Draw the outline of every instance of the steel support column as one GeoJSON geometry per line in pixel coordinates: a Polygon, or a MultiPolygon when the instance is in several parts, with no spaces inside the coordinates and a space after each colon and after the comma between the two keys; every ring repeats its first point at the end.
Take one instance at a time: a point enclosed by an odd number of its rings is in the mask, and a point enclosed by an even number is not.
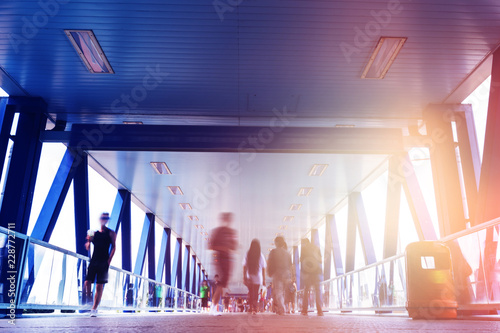
{"type": "Polygon", "coordinates": [[[184,259],[182,273],[182,289],[189,292],[190,286],[190,246],[186,244],[185,248],[184,259]]]}
{"type": "Polygon", "coordinates": [[[87,230],[89,229],[89,197],[88,174],[88,155],[82,151],[77,157],[77,161],[73,183],[74,197],[75,228],[76,248],[76,252],[81,255],[88,256],[89,252],[85,247],[87,230]]]}
{"type": "Polygon", "coordinates": [[[129,271],[132,271],[131,254],[131,214],[130,193],[126,190],[118,190],[118,191],[108,225],[108,227],[118,233],[121,226],[121,236],[122,258],[122,269],[129,271]]]}
{"type": "Polygon", "coordinates": [[[197,274],[196,269],[197,271],[196,259],[196,255],[193,254],[191,257],[191,277],[190,292],[194,294],[196,294],[197,280],[197,274]]]}
{"type": "Polygon", "coordinates": [[[149,234],[151,225],[150,216],[146,215],[144,220],[138,249],[135,262],[133,274],[142,275],[143,268],[146,255],[146,251],[148,247],[149,234]]]}
{"type": "Polygon", "coordinates": [[[158,259],[157,265],[156,274],[157,281],[161,281],[164,270],[165,272],[165,277],[164,284],[171,285],[171,269],[170,262],[171,264],[170,236],[171,230],[172,229],[168,228],[163,229],[161,244],[158,259]]]}
{"type": "Polygon", "coordinates": [[[426,123],[428,133],[432,139],[432,146],[430,149],[431,162],[433,174],[440,231],[441,238],[465,229],[466,225],[462,198],[462,194],[453,133],[451,121],[454,119],[454,112],[446,105],[433,105],[424,110],[423,116],[426,123]]]}
{"type": "Polygon", "coordinates": [[[8,98],[0,98],[0,170],[3,170],[5,158],[8,154],[7,149],[14,117],[15,109],[15,105],[8,105],[8,98]]]}
{"type": "Polygon", "coordinates": [[[348,199],[348,220],[347,224],[346,247],[346,254],[345,265],[346,273],[353,271],[355,267],[356,236],[357,228],[357,214],[356,210],[355,201],[352,197],[352,193],[348,199]]]}
{"type": "Polygon", "coordinates": [[[49,241],[63,205],[68,191],[76,171],[76,162],[75,153],[68,149],[67,149],[54,179],[43,206],[32,231],[31,237],[48,242],[49,241]]]}
{"type": "Polygon", "coordinates": [[[175,249],[171,274],[171,286],[176,287],[179,289],[182,289],[182,250],[181,252],[182,244],[182,239],[177,237],[175,245],[175,249]]]}
{"type": "Polygon", "coordinates": [[[462,105],[463,111],[459,111],[455,112],[455,118],[457,131],[457,135],[461,161],[464,184],[466,194],[468,213],[468,219],[472,222],[476,216],[476,207],[477,203],[481,163],[475,125],[473,112],[470,105],[462,105]]]}
{"type": "MultiPolygon", "coordinates": [[[[326,215],[326,233],[325,237],[330,243],[330,252],[328,261],[331,266],[331,258],[333,252],[333,260],[335,271],[336,276],[343,275],[344,273],[343,265],[341,255],[341,251],[340,247],[338,234],[336,220],[334,215],[326,215]]],[[[326,272],[326,261],[327,263],[326,244],[325,247],[325,280],[331,278],[331,267],[329,270],[329,276],[327,279],[326,272]]]]}
{"type": "Polygon", "coordinates": [[[387,195],[386,208],[386,213],[384,237],[384,244],[383,255],[384,259],[393,256],[397,254],[397,250],[399,230],[399,220],[401,199],[402,177],[397,176],[401,169],[401,156],[396,155],[389,158],[387,195]]]}
{"type": "Polygon", "coordinates": [[[401,161],[400,170],[397,172],[402,174],[403,186],[408,204],[413,218],[415,227],[419,238],[419,240],[436,240],[437,238],[435,230],[423,195],[412,163],[407,153],[401,161]]]}
{"type": "Polygon", "coordinates": [[[362,246],[364,254],[365,262],[367,265],[375,263],[377,261],[369,227],[369,223],[364,206],[364,204],[361,193],[356,192],[352,195],[356,202],[356,207],[358,226],[359,233],[362,246]]]}
{"type": "Polygon", "coordinates": [[[195,293],[197,296],[201,296],[200,295],[201,282],[204,280],[204,276],[203,271],[201,265],[201,263],[198,263],[197,266],[198,266],[197,271],[198,269],[198,282],[196,288],[195,293]]]}
{"type": "MultiPolygon", "coordinates": [[[[155,241],[155,215],[151,213],[147,213],[146,216],[150,223],[150,227],[149,231],[147,244],[148,250],[148,278],[156,281],[156,275],[155,254],[156,250],[155,241]]],[[[161,281],[161,273],[158,277],[159,277],[161,281]]]]}
{"type": "MultiPolygon", "coordinates": [[[[24,234],[27,232],[40,157],[42,144],[39,139],[40,133],[44,128],[46,124],[46,105],[41,99],[29,99],[23,98],[17,99],[9,98],[9,104],[16,105],[15,111],[20,113],[10,164],[6,177],[4,194],[1,205],[0,214],[0,225],[7,228],[9,223],[15,223],[15,230],[24,234]]],[[[5,122],[6,128],[10,121],[9,117],[5,122]]],[[[9,106],[9,110],[13,110],[9,106]]],[[[8,131],[10,135],[10,127],[8,131]]]]}
{"type": "Polygon", "coordinates": [[[348,228],[347,245],[346,268],[346,272],[354,271],[355,261],[356,239],[356,229],[358,229],[365,262],[368,265],[376,262],[375,252],[372,241],[361,193],[357,192],[354,192],[349,195],[348,202],[348,228]]]}

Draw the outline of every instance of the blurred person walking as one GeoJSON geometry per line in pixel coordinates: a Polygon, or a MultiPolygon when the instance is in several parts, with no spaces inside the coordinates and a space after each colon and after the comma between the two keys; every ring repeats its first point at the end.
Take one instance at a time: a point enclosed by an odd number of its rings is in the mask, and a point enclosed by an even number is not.
{"type": "Polygon", "coordinates": [[[269,255],[267,266],[269,276],[273,278],[273,297],[277,315],[282,315],[285,313],[284,300],[284,285],[289,278],[291,273],[290,270],[292,263],[290,254],[285,249],[285,241],[283,237],[277,236],[274,241],[276,248],[271,251],[269,255]]]}
{"type": "Polygon", "coordinates": [[[310,242],[309,239],[302,239],[301,246],[301,254],[300,258],[301,268],[301,278],[303,278],[304,284],[304,289],[301,314],[307,316],[308,314],[308,304],[310,289],[314,287],[315,291],[315,295],[316,307],[318,316],[323,316],[323,313],[321,303],[321,297],[319,285],[320,274],[322,273],[321,264],[321,253],[318,247],[310,242]]]}
{"type": "Polygon", "coordinates": [[[108,272],[110,264],[115,252],[116,233],[105,226],[109,220],[109,213],[102,213],[100,219],[101,228],[97,231],[89,230],[86,239],[85,248],[90,251],[90,243],[94,244],[93,252],[88,269],[84,286],[84,296],[87,303],[91,296],[91,285],[96,281],[96,290],[93,305],[91,309],[90,316],[95,318],[97,315],[97,308],[99,305],[103,292],[104,286],[108,281],[108,272]]]}
{"type": "Polygon", "coordinates": [[[200,294],[201,302],[202,312],[207,312],[208,310],[208,302],[210,294],[210,289],[208,285],[207,280],[203,280],[200,289],[200,294]]]}
{"type": "Polygon", "coordinates": [[[265,278],[266,260],[261,252],[261,248],[259,240],[253,238],[249,249],[243,261],[243,272],[244,284],[248,287],[249,293],[249,297],[250,311],[255,315],[258,311],[258,307],[257,305],[260,285],[265,285],[265,278]]]}
{"type": "Polygon", "coordinates": [[[219,281],[213,293],[212,306],[210,312],[211,315],[220,315],[217,310],[217,307],[221,298],[223,288],[226,288],[232,271],[232,253],[237,247],[237,240],[236,231],[230,227],[233,221],[233,214],[229,212],[220,213],[220,221],[221,225],[217,228],[213,230],[210,238],[209,249],[214,251],[214,260],[219,277],[219,281]]]}

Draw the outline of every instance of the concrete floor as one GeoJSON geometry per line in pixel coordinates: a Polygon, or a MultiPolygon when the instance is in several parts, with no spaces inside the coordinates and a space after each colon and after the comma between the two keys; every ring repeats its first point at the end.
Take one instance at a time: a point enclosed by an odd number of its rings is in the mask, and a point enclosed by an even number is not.
{"type": "Polygon", "coordinates": [[[68,332],[162,332],[172,333],[177,332],[217,333],[236,332],[240,333],[261,332],[283,333],[302,332],[500,332],[500,322],[498,317],[450,320],[413,320],[403,316],[389,315],[379,316],[375,315],[327,314],[323,317],[319,317],[314,314],[304,317],[296,314],[292,315],[279,316],[272,314],[261,314],[254,316],[246,314],[226,314],[219,317],[213,317],[206,314],[169,314],[165,313],[123,314],[104,313],[93,319],[84,314],[61,315],[41,315],[18,318],[12,326],[6,319],[0,320],[0,332],[49,332],[53,333],[68,332]]]}

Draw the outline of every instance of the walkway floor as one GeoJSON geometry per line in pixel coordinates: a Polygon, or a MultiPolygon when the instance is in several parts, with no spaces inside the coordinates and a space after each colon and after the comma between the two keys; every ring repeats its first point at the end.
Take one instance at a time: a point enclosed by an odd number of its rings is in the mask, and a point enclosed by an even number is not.
{"type": "Polygon", "coordinates": [[[407,317],[401,316],[352,315],[328,314],[322,317],[311,314],[307,317],[296,315],[279,316],[271,314],[261,314],[254,316],[246,314],[228,314],[218,317],[213,317],[206,314],[175,314],[150,313],[146,314],[103,314],[96,318],[92,318],[82,315],[56,315],[28,317],[16,319],[15,325],[9,324],[7,320],[0,320],[0,332],[49,332],[54,333],[65,332],[118,332],[122,333],[133,332],[165,332],[170,333],[185,332],[208,333],[214,332],[218,333],[235,332],[240,333],[269,332],[273,333],[314,332],[436,332],[500,332],[500,321],[496,320],[467,320],[463,319],[435,321],[412,320],[407,317]]]}

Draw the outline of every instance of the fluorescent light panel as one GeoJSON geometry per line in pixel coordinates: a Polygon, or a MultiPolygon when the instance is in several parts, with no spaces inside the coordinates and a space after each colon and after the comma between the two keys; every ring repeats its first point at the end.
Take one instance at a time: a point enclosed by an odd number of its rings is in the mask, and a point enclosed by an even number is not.
{"type": "Polygon", "coordinates": [[[180,205],[181,209],[186,210],[192,210],[192,208],[190,204],[188,203],[179,203],[179,207],[180,205]]]}
{"type": "Polygon", "coordinates": [[[87,68],[91,73],[98,74],[115,74],[96,38],[92,30],[64,30],[67,36],[87,68]]]}
{"type": "Polygon", "coordinates": [[[168,186],[168,188],[172,195],[184,195],[184,194],[179,186],[168,186]]]}
{"type": "Polygon", "coordinates": [[[291,205],[289,210],[292,211],[299,211],[301,209],[302,205],[303,204],[293,204],[291,205]]]}
{"type": "Polygon", "coordinates": [[[300,196],[309,196],[313,188],[311,187],[304,187],[300,189],[297,195],[300,196]]]}
{"type": "Polygon", "coordinates": [[[338,128],[353,128],[356,126],[353,124],[336,124],[335,127],[338,128]]]}
{"type": "Polygon", "coordinates": [[[171,175],[172,173],[165,162],[150,162],[150,164],[153,168],[158,174],[166,174],[171,175]]]}
{"type": "Polygon", "coordinates": [[[329,165],[327,164],[314,164],[309,173],[309,176],[322,176],[326,169],[329,165]]]}
{"type": "Polygon", "coordinates": [[[283,220],[283,222],[287,222],[285,223],[292,222],[294,220],[294,216],[285,216],[283,220]]]}
{"type": "Polygon", "coordinates": [[[279,230],[286,230],[287,229],[287,225],[280,225],[279,228],[279,230]]]}
{"type": "Polygon", "coordinates": [[[194,226],[198,229],[202,229],[200,230],[204,229],[204,226],[202,225],[196,225],[194,226]]]}
{"type": "Polygon", "coordinates": [[[123,124],[130,125],[143,125],[143,122],[141,121],[123,121],[123,124]]]}
{"type": "Polygon", "coordinates": [[[199,218],[196,216],[188,216],[188,219],[191,221],[199,221],[199,218]]]}
{"type": "Polygon", "coordinates": [[[406,37],[381,37],[378,42],[376,47],[367,64],[360,78],[367,79],[383,79],[396,58],[407,39],[406,37]]]}

